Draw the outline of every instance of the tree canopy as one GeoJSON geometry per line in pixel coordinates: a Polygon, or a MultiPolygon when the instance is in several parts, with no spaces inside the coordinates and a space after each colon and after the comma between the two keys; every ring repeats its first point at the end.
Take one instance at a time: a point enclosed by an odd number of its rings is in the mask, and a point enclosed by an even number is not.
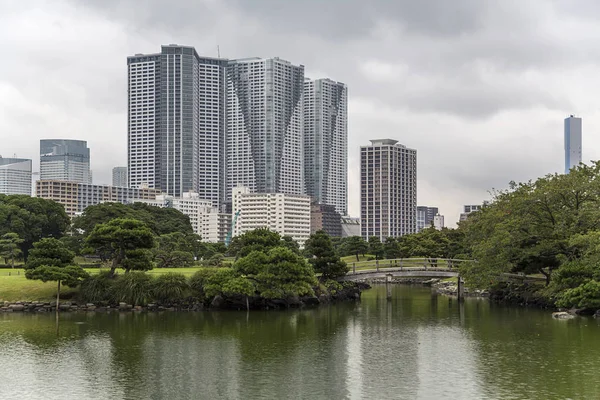
{"type": "Polygon", "coordinates": [[[324,231],[317,231],[316,233],[312,234],[305,244],[305,251],[309,256],[309,261],[316,273],[321,273],[321,277],[323,280],[332,279],[345,275],[349,270],[349,269],[346,263],[340,260],[340,258],[335,251],[330,238],[324,231]]]}

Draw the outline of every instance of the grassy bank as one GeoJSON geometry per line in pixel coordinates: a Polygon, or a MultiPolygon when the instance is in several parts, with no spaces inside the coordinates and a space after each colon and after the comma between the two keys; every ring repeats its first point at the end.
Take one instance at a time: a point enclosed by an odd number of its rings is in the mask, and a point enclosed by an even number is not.
{"type": "MultiPolygon", "coordinates": [[[[57,287],[56,282],[48,282],[44,283],[36,280],[26,280],[23,269],[0,269],[0,301],[7,301],[11,302],[18,301],[54,301],[57,287]]],[[[169,272],[176,272],[181,273],[188,277],[192,275],[201,268],[199,267],[192,267],[190,268],[165,268],[148,271],[148,273],[154,276],[160,275],[169,272]]],[[[65,287],[61,289],[61,298],[70,298],[77,290],[65,287]]],[[[91,274],[96,274],[101,270],[97,268],[85,269],[91,274]]]]}

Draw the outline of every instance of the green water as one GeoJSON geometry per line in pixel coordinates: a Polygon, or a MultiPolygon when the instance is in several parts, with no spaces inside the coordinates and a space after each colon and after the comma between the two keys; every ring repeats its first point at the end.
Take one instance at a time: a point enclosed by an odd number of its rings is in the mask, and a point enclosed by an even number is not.
{"type": "Polygon", "coordinates": [[[483,300],[467,300],[462,304],[443,296],[435,296],[426,288],[394,286],[391,300],[386,300],[386,288],[382,286],[364,292],[362,302],[301,311],[166,313],[121,314],[61,313],[58,331],[54,315],[0,314],[0,399],[378,399],[600,399],[600,321],[589,318],[565,321],[553,320],[547,311],[494,306],[483,300]]]}

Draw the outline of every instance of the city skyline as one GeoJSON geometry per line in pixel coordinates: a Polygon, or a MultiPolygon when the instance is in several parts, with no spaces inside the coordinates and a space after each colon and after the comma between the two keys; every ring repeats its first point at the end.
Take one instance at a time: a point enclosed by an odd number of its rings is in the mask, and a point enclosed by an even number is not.
{"type": "Polygon", "coordinates": [[[305,75],[311,77],[327,76],[346,83],[351,90],[349,101],[349,214],[358,216],[358,148],[372,137],[393,137],[420,151],[418,204],[438,204],[449,223],[457,220],[462,204],[478,203],[487,198],[489,188],[506,188],[509,181],[525,181],[554,172],[564,172],[563,117],[571,113],[585,117],[585,162],[600,158],[600,139],[591,134],[600,128],[600,112],[589,89],[597,83],[595,69],[600,63],[588,38],[595,36],[596,27],[585,22],[596,10],[589,4],[569,8],[554,2],[534,2],[515,10],[512,4],[456,1],[452,18],[443,18],[449,8],[375,0],[370,6],[351,1],[340,16],[335,8],[322,10],[316,15],[309,10],[317,4],[310,1],[300,7],[285,1],[276,10],[258,2],[253,10],[239,2],[189,3],[184,11],[154,2],[141,12],[125,2],[114,8],[105,2],[92,2],[76,6],[71,0],[58,0],[51,5],[39,3],[34,14],[28,4],[4,4],[1,15],[7,49],[13,55],[2,67],[0,98],[6,111],[0,121],[1,139],[9,145],[2,155],[33,159],[33,171],[39,171],[37,144],[40,138],[79,138],[88,142],[95,183],[111,183],[111,166],[127,164],[127,76],[123,73],[125,57],[139,52],[154,53],[162,43],[193,44],[199,53],[217,58],[219,46],[222,57],[275,56],[306,66],[305,75]],[[539,41],[541,37],[562,37],[555,35],[573,24],[580,26],[568,40],[539,41]],[[79,56],[93,48],[101,62],[79,56]],[[26,23],[33,27],[25,32],[16,27],[26,23]],[[518,35],[506,36],[506,26],[518,35]],[[576,41],[581,43],[575,50],[571,44],[576,41]],[[534,21],[539,31],[530,29],[534,21]],[[192,16],[201,16],[201,24],[192,16]]]}

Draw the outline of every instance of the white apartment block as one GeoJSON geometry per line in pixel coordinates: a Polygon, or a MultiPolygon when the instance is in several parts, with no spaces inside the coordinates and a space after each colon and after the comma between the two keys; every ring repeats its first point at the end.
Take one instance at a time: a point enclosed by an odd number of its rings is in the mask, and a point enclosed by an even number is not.
{"type": "Polygon", "coordinates": [[[416,150],[407,148],[395,140],[385,139],[381,140],[371,140],[371,146],[361,146],[361,235],[366,239],[371,236],[377,236],[383,241],[389,237],[398,237],[416,232],[417,188],[416,178],[417,174],[417,157],[416,150]]]}
{"type": "Polygon", "coordinates": [[[232,200],[233,214],[239,213],[232,236],[237,236],[250,231],[261,228],[267,228],[278,233],[282,236],[291,236],[302,248],[310,235],[311,209],[311,201],[310,196],[279,193],[252,193],[249,187],[235,187],[232,193],[232,200]]]}
{"type": "Polygon", "coordinates": [[[434,217],[433,221],[433,225],[435,229],[440,230],[445,227],[444,218],[444,216],[439,214],[436,214],[434,217]]]}
{"type": "Polygon", "coordinates": [[[32,192],[32,160],[28,159],[10,158],[2,158],[0,155],[0,194],[12,195],[21,194],[31,196],[32,192]]]}
{"type": "Polygon", "coordinates": [[[227,70],[227,143],[226,147],[227,199],[231,198],[232,189],[241,186],[248,187],[251,192],[301,194],[306,193],[304,179],[303,156],[303,99],[304,65],[297,66],[278,58],[252,58],[228,61],[227,70]]]}
{"type": "Polygon", "coordinates": [[[112,170],[112,186],[121,187],[128,187],[128,171],[127,167],[114,167],[112,170]]]}
{"type": "Polygon", "coordinates": [[[347,152],[348,142],[347,119],[347,88],[345,84],[327,79],[319,79],[313,80],[306,78],[304,84],[304,164],[306,188],[307,192],[316,202],[335,206],[337,212],[343,215],[347,215],[347,179],[348,163],[347,152]]]}
{"type": "Polygon", "coordinates": [[[215,243],[218,242],[224,242],[227,234],[231,228],[231,214],[219,213],[218,208],[214,207],[211,200],[201,199],[198,193],[192,192],[186,192],[180,197],[176,197],[163,194],[159,195],[154,199],[137,199],[132,202],[142,202],[153,206],[173,208],[180,211],[190,218],[190,222],[193,228],[194,232],[202,237],[202,241],[215,243]]]}

